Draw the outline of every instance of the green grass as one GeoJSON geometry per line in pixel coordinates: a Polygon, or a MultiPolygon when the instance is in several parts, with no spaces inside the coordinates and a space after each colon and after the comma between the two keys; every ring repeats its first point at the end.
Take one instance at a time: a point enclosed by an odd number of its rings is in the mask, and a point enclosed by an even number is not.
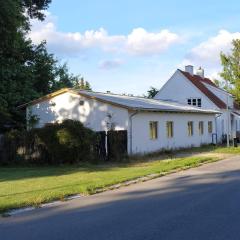
{"type": "Polygon", "coordinates": [[[172,158],[182,156],[180,157],[185,157],[192,156],[196,154],[214,153],[219,154],[240,154],[240,147],[230,147],[228,148],[224,146],[222,146],[216,145],[218,146],[210,145],[204,145],[200,147],[185,148],[174,150],[163,150],[143,155],[135,155],[129,160],[145,161],[149,159],[161,159],[172,158]]]}
{"type": "Polygon", "coordinates": [[[150,174],[157,174],[161,175],[176,170],[184,169],[197,166],[205,162],[212,162],[218,160],[218,157],[188,157],[186,158],[180,158],[169,160],[160,160],[123,164],[118,163],[114,164],[90,165],[75,166],[47,167],[0,167],[0,212],[4,212],[7,210],[27,206],[37,206],[42,203],[59,199],[63,199],[67,196],[80,193],[85,194],[93,194],[97,189],[102,188],[150,174]]]}
{"type": "Polygon", "coordinates": [[[182,152],[187,153],[193,154],[194,153],[218,153],[235,154],[240,154],[240,147],[232,147],[232,146],[228,148],[229,147],[221,146],[208,145],[204,145],[200,147],[187,148],[187,149],[178,150],[172,153],[174,155],[182,152]]]}
{"type": "Polygon", "coordinates": [[[228,147],[230,148],[224,147],[215,147],[215,149],[213,149],[214,152],[219,153],[234,154],[240,154],[240,147],[228,147]]]}

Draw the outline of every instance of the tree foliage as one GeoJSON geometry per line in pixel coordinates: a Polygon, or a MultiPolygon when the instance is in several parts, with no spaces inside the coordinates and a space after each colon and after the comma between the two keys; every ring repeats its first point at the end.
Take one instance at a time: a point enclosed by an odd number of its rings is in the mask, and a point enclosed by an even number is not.
{"type": "Polygon", "coordinates": [[[240,103],[240,39],[237,39],[232,41],[233,46],[230,54],[227,54],[221,53],[220,58],[221,56],[221,61],[223,68],[223,69],[220,75],[222,78],[228,82],[226,90],[233,94],[236,99],[237,102],[240,103]]]}
{"type": "Polygon", "coordinates": [[[79,77],[78,80],[77,78],[74,86],[75,89],[84,90],[86,90],[91,91],[92,89],[89,82],[84,80],[84,79],[83,77],[79,77]]]}
{"type": "Polygon", "coordinates": [[[150,88],[147,92],[147,96],[145,97],[150,98],[154,98],[156,94],[157,94],[159,90],[158,89],[154,87],[150,87],[150,88]]]}
{"type": "Polygon", "coordinates": [[[44,10],[46,10],[51,2],[51,0],[6,0],[1,1],[0,16],[0,35],[1,37],[0,46],[0,115],[1,119],[0,124],[3,129],[5,125],[14,124],[18,126],[22,125],[25,121],[24,113],[16,109],[17,106],[41,96],[64,87],[76,87],[79,77],[70,74],[66,64],[60,65],[54,55],[48,52],[46,46],[46,42],[43,42],[38,45],[34,45],[27,35],[30,30],[30,19],[34,18],[41,21],[44,20],[44,10]]]}

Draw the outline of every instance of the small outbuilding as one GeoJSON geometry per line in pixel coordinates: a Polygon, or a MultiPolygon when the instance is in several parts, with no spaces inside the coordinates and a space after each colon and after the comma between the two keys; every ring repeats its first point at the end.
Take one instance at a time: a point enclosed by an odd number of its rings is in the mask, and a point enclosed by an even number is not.
{"type": "Polygon", "coordinates": [[[79,120],[87,127],[95,131],[121,131],[123,130],[127,132],[127,150],[129,154],[154,152],[163,149],[175,149],[196,146],[212,143],[215,132],[215,119],[217,111],[200,108],[171,101],[167,101],[124,95],[120,95],[109,93],[102,93],[89,91],[69,89],[65,88],[21,106],[26,108],[26,115],[27,121],[33,117],[37,120],[34,127],[42,127],[48,123],[60,122],[66,119],[79,120]]]}

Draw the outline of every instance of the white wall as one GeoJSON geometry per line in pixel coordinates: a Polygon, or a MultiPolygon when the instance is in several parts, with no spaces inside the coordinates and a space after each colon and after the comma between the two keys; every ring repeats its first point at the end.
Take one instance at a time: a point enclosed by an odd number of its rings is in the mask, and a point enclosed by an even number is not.
{"type": "Polygon", "coordinates": [[[231,114],[230,113],[231,112],[230,109],[228,114],[227,111],[223,109],[222,110],[221,109],[222,113],[219,117],[216,118],[217,127],[218,141],[219,142],[221,142],[222,138],[222,135],[226,135],[227,133],[228,115],[229,113],[229,130],[230,139],[233,138],[237,137],[236,136],[237,131],[240,131],[240,118],[235,116],[231,114]]]}
{"type": "Polygon", "coordinates": [[[212,134],[208,134],[208,121],[213,121],[213,133],[215,133],[215,116],[212,114],[174,113],[137,113],[133,118],[132,141],[132,149],[133,153],[143,153],[161,150],[162,149],[180,148],[184,147],[199,146],[202,144],[207,144],[212,143],[212,134]],[[158,138],[155,140],[150,139],[149,132],[149,121],[158,121],[158,138]],[[174,121],[174,134],[173,138],[167,138],[166,121],[174,121]],[[188,136],[187,121],[194,121],[194,132],[193,136],[188,136]],[[199,121],[204,121],[204,135],[199,135],[198,125],[199,121]]]}
{"type": "Polygon", "coordinates": [[[180,103],[187,104],[187,99],[190,98],[201,98],[202,100],[202,108],[211,109],[218,109],[216,105],[209,100],[200,90],[196,88],[196,86],[191,83],[178,69],[173,75],[161,89],[155,97],[155,99],[170,100],[176,101],[180,103]]]}
{"type": "Polygon", "coordinates": [[[126,109],[118,107],[91,99],[67,92],[45,101],[34,105],[28,108],[28,112],[30,111],[33,115],[37,115],[40,119],[38,123],[35,127],[42,127],[47,123],[60,122],[65,119],[69,119],[78,120],[82,122],[85,126],[97,131],[107,130],[107,123],[114,123],[116,130],[123,130],[128,128],[128,112],[126,109]],[[84,105],[80,107],[80,100],[84,100],[84,105]],[[106,116],[110,113],[112,116],[112,121],[106,116]]]}

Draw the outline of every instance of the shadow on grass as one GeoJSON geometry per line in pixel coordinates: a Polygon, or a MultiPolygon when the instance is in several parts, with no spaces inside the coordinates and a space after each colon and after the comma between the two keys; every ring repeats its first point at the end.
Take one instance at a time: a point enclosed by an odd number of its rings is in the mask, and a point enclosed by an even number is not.
{"type": "Polygon", "coordinates": [[[104,172],[112,170],[115,168],[120,167],[126,167],[130,165],[130,163],[110,163],[98,164],[82,163],[84,164],[75,165],[71,165],[51,166],[42,166],[20,167],[22,166],[14,167],[0,167],[0,182],[9,181],[28,179],[34,178],[49,177],[50,177],[73,174],[79,172],[89,173],[94,172],[99,172],[104,171],[104,172]]]}
{"type": "Polygon", "coordinates": [[[30,212],[26,215],[4,219],[8,226],[12,225],[12,228],[6,228],[0,226],[1,234],[5,240],[12,239],[17,239],[16,236],[26,239],[34,231],[37,240],[46,238],[46,231],[48,239],[57,239],[53,237],[62,234],[67,233],[68,239],[75,239],[76,235],[79,239],[113,239],[117,240],[124,239],[211,239],[213,240],[220,239],[236,240],[240,233],[239,226],[240,216],[239,212],[240,190],[240,170],[232,170],[222,172],[176,177],[158,180],[154,180],[154,182],[137,185],[125,191],[119,192],[110,192],[84,198],[70,202],[66,205],[56,206],[40,209],[34,212],[30,212]]]}
{"type": "Polygon", "coordinates": [[[109,171],[121,167],[121,168],[133,166],[137,164],[146,163],[153,161],[159,160],[170,159],[177,159],[189,157],[193,156],[194,154],[206,152],[216,152],[220,148],[210,145],[206,145],[208,146],[196,147],[189,149],[181,149],[174,151],[165,150],[161,150],[161,151],[143,155],[134,155],[132,156],[124,162],[108,162],[95,164],[89,163],[83,163],[76,165],[49,166],[21,166],[11,167],[13,166],[5,167],[0,167],[0,182],[26,179],[46,177],[57,176],[72,174],[79,172],[89,173],[94,172],[109,171]]]}

